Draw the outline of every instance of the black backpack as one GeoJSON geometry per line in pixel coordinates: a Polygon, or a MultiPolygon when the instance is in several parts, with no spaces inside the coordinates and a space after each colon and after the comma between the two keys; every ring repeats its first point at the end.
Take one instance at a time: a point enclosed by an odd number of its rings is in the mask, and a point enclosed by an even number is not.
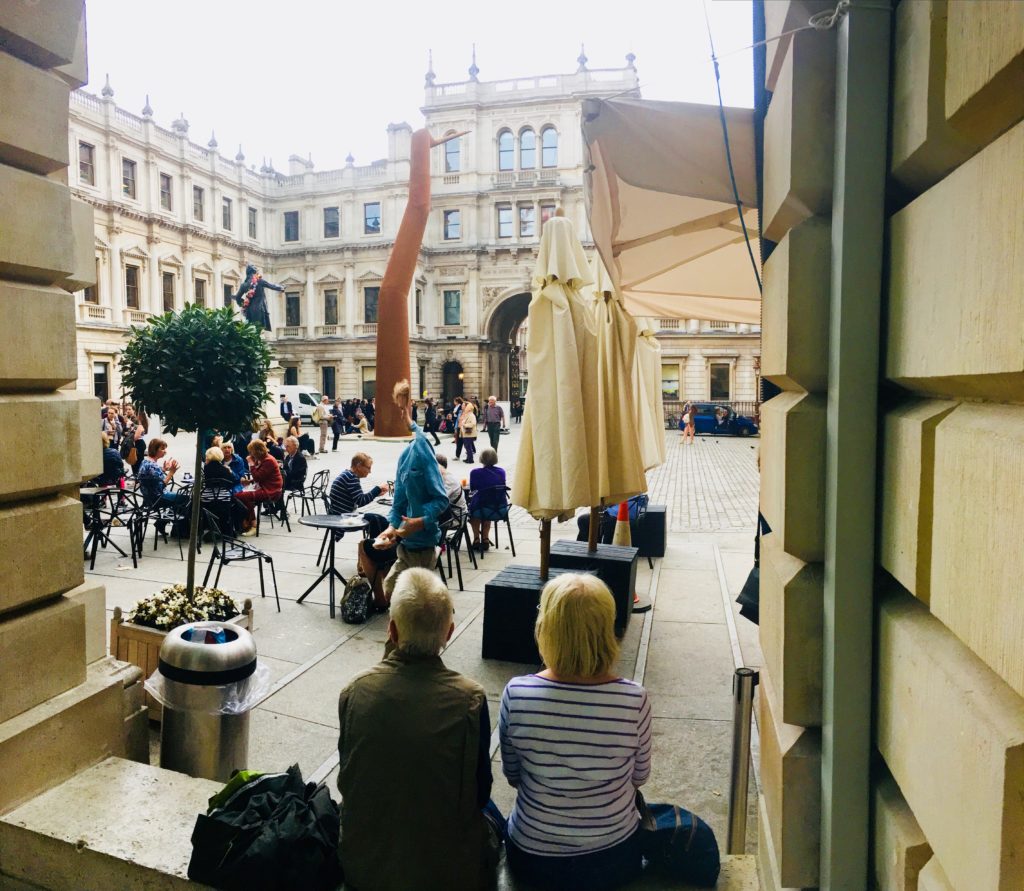
{"type": "Polygon", "coordinates": [[[346,584],[340,606],[342,620],[349,624],[363,624],[370,618],[373,612],[373,591],[369,581],[364,576],[354,575],[346,584]]]}

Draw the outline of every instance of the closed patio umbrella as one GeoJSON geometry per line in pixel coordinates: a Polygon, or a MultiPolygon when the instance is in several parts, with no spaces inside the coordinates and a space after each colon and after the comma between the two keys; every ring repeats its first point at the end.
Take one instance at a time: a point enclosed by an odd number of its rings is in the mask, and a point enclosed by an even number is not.
{"type": "Polygon", "coordinates": [[[665,440],[662,385],[661,378],[661,348],[656,338],[656,329],[650,318],[642,317],[637,319],[638,338],[634,364],[632,389],[637,405],[637,427],[643,466],[645,471],[661,465],[665,460],[665,440]]]}
{"type": "Polygon", "coordinates": [[[597,397],[589,423],[596,431],[598,443],[597,495],[607,503],[620,502],[647,490],[638,427],[640,394],[633,389],[633,375],[637,346],[637,324],[622,305],[621,295],[615,288],[599,256],[595,256],[591,267],[595,283],[589,292],[596,328],[597,352],[597,397]]]}
{"type": "Polygon", "coordinates": [[[550,519],[570,519],[578,507],[594,505],[599,500],[597,471],[600,455],[593,415],[598,403],[597,364],[597,339],[593,314],[579,291],[593,282],[588,262],[571,221],[558,214],[544,224],[532,285],[532,297],[528,312],[530,334],[528,356],[531,383],[522,424],[523,432],[512,488],[512,501],[543,522],[541,572],[546,576],[546,542],[550,533],[550,519]]]}

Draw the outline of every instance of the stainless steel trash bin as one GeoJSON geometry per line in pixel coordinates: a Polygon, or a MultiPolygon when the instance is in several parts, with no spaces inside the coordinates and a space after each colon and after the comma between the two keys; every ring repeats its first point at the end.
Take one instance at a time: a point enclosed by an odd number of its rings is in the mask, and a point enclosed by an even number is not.
{"type": "Polygon", "coordinates": [[[199,622],[181,626],[168,633],[159,653],[159,670],[163,678],[164,709],[162,714],[160,767],[196,776],[226,782],[234,770],[247,767],[249,716],[247,689],[257,668],[256,649],[252,635],[245,628],[214,622],[199,622]]]}

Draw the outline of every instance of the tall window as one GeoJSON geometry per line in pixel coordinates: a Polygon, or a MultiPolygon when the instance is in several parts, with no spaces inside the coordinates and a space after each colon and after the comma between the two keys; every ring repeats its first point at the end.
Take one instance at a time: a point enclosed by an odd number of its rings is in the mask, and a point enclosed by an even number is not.
{"type": "Polygon", "coordinates": [[[162,272],[162,300],[164,312],[173,312],[175,307],[175,302],[174,273],[170,272],[162,272]]]}
{"type": "Polygon", "coordinates": [[[415,324],[420,325],[422,324],[422,289],[416,287],[415,292],[414,306],[415,318],[415,324]]]}
{"type": "Polygon", "coordinates": [[[443,292],[444,326],[457,326],[461,324],[461,290],[446,290],[443,292]]]}
{"type": "Polygon", "coordinates": [[[514,138],[511,131],[505,130],[498,134],[498,167],[499,171],[510,171],[514,169],[514,138]]]}
{"type": "Polygon", "coordinates": [[[248,210],[248,231],[249,237],[253,239],[257,238],[257,209],[249,207],[248,210]]]}
{"type": "Polygon", "coordinates": [[[233,302],[233,296],[235,289],[233,285],[229,283],[223,283],[223,290],[224,306],[231,306],[233,302]]]}
{"type": "Polygon", "coordinates": [[[322,388],[321,392],[325,395],[332,396],[336,395],[336,381],[335,376],[336,370],[334,366],[330,365],[324,365],[321,370],[322,372],[322,388]]]}
{"type": "Polygon", "coordinates": [[[295,366],[284,366],[284,384],[290,386],[294,386],[298,384],[298,368],[295,366]]]}
{"type": "Polygon", "coordinates": [[[193,186],[193,216],[196,221],[204,221],[204,189],[197,186],[193,186]]]}
{"type": "Polygon", "coordinates": [[[444,240],[456,240],[460,238],[461,230],[461,214],[459,210],[448,210],[444,212],[444,240]]]}
{"type": "Polygon", "coordinates": [[[445,143],[445,173],[456,173],[460,171],[461,165],[461,160],[460,156],[461,150],[461,138],[456,138],[445,143]]]}
{"type": "Polygon", "coordinates": [[[534,169],[536,166],[536,135],[532,129],[525,129],[520,134],[520,168],[524,170],[534,169]]]}
{"type": "Polygon", "coordinates": [[[222,229],[229,231],[233,228],[232,215],[232,199],[225,197],[222,200],[222,229]]]}
{"type": "Polygon", "coordinates": [[[202,278],[194,278],[194,287],[195,305],[206,307],[206,280],[202,278]]]}
{"type": "Polygon", "coordinates": [[[122,192],[124,196],[134,199],[137,197],[137,192],[136,175],[137,167],[136,162],[126,159],[122,159],[122,192]]]}
{"type": "Polygon", "coordinates": [[[678,364],[662,364],[662,387],[663,399],[677,402],[680,398],[680,368],[678,364]]]}
{"type": "Polygon", "coordinates": [[[287,327],[297,327],[301,325],[301,311],[300,296],[299,292],[286,292],[285,297],[285,323],[287,327]]]}
{"type": "Polygon", "coordinates": [[[364,323],[369,324],[376,324],[378,320],[379,287],[364,287],[364,323]]]}
{"type": "Polygon", "coordinates": [[[340,234],[340,211],[338,207],[325,207],[323,210],[323,238],[337,238],[340,234]]]}
{"type": "Polygon", "coordinates": [[[324,321],[325,325],[338,325],[338,289],[330,289],[324,291],[324,321]]]}
{"type": "Polygon", "coordinates": [[[95,185],[95,146],[84,142],[79,142],[78,146],[79,158],[79,178],[81,183],[89,185],[95,185]]]}
{"type": "Polygon", "coordinates": [[[95,274],[97,284],[86,287],[83,291],[83,301],[89,303],[98,304],[99,264],[98,257],[95,261],[95,274]]]}
{"type": "Polygon", "coordinates": [[[172,211],[172,176],[161,173],[159,176],[160,198],[160,207],[165,210],[172,211]]]}
{"type": "Polygon", "coordinates": [[[132,265],[126,265],[125,270],[125,289],[126,307],[133,309],[139,309],[139,267],[132,265]]]}
{"type": "Polygon", "coordinates": [[[361,370],[362,384],[362,398],[368,400],[375,397],[376,379],[376,366],[363,366],[361,370]]]}
{"type": "Polygon", "coordinates": [[[381,230],[381,206],[379,202],[364,203],[364,234],[380,234],[381,230]]]}
{"type": "Polygon", "coordinates": [[[498,238],[509,238],[513,236],[513,208],[509,205],[499,205],[497,208],[498,222],[498,238]]]}
{"type": "Polygon", "coordinates": [[[518,208],[519,212],[519,235],[523,238],[531,238],[535,236],[535,208],[531,205],[523,205],[518,208]]]}
{"type": "Polygon", "coordinates": [[[105,362],[93,362],[93,374],[94,396],[104,403],[109,399],[109,363],[105,362]]]}
{"type": "Polygon", "coordinates": [[[294,242],[299,240],[299,226],[298,211],[286,211],[284,214],[284,240],[287,242],[294,242]]]}
{"type": "Polygon", "coordinates": [[[712,363],[710,366],[710,399],[713,401],[729,401],[731,397],[730,394],[730,365],[727,363],[712,363]]]}
{"type": "Polygon", "coordinates": [[[547,168],[554,168],[558,166],[558,134],[554,127],[549,126],[543,129],[541,134],[542,152],[542,167],[547,168]]]}
{"type": "Polygon", "coordinates": [[[544,203],[540,205],[541,219],[542,228],[544,223],[555,215],[556,209],[556,205],[553,203],[544,203]]]}

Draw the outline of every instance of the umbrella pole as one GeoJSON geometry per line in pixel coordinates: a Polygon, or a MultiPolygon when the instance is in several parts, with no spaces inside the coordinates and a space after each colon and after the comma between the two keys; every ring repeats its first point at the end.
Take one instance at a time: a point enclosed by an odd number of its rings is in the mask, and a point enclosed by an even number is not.
{"type": "Polygon", "coordinates": [[[550,556],[551,522],[550,518],[541,521],[540,576],[541,582],[546,582],[549,576],[550,556]]]}
{"type": "Polygon", "coordinates": [[[604,508],[604,499],[602,498],[600,502],[600,506],[592,506],[590,509],[590,516],[588,538],[588,552],[596,552],[600,520],[601,514],[604,508]]]}

